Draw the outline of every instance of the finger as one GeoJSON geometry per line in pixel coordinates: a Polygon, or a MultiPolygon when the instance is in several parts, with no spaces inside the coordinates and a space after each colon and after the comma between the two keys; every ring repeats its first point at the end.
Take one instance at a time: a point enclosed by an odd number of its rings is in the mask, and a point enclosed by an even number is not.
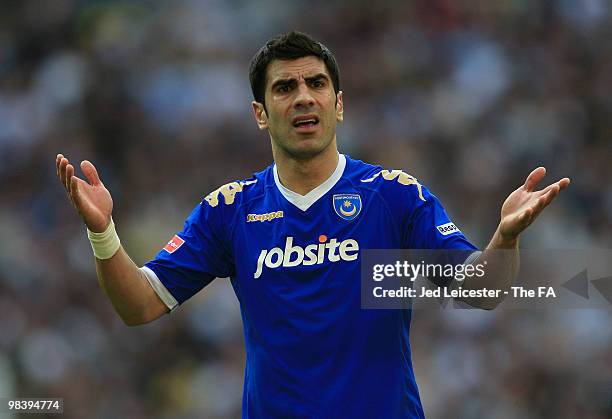
{"type": "Polygon", "coordinates": [[[96,186],[102,183],[95,167],[92,163],[87,160],[81,161],[81,169],[92,186],[96,186]]]}
{"type": "Polygon", "coordinates": [[[527,208],[519,217],[519,222],[522,226],[524,228],[528,226],[531,221],[533,213],[533,209],[527,208]]]}
{"type": "Polygon", "coordinates": [[[533,212],[532,219],[534,219],[539,215],[541,211],[551,203],[558,194],[560,190],[559,186],[555,183],[550,190],[544,195],[539,197],[537,201],[532,208],[533,212]]]}
{"type": "Polygon", "coordinates": [[[63,184],[66,189],[66,167],[69,163],[68,161],[65,157],[60,160],[59,175],[61,183],[63,184]]]}
{"type": "Polygon", "coordinates": [[[56,157],[55,165],[56,167],[56,174],[59,178],[59,168],[61,160],[64,156],[62,154],[58,154],[56,157]]]}
{"type": "Polygon", "coordinates": [[[537,197],[538,196],[542,196],[546,194],[555,187],[559,185],[556,183],[554,183],[547,186],[547,187],[541,190],[536,192],[537,197]]]}
{"type": "Polygon", "coordinates": [[[70,181],[71,182],[69,195],[73,203],[78,210],[80,202],[80,197],[79,182],[83,182],[82,180],[75,176],[73,176],[70,181]]]}
{"type": "Polygon", "coordinates": [[[70,185],[71,179],[74,175],[74,166],[73,166],[70,164],[69,163],[66,167],[65,184],[66,189],[70,195],[70,185]]]}
{"type": "Polygon", "coordinates": [[[560,190],[562,190],[568,187],[571,182],[570,178],[568,178],[566,177],[559,180],[557,183],[560,187],[560,190]]]}
{"type": "Polygon", "coordinates": [[[537,195],[539,200],[546,200],[551,197],[551,193],[554,197],[559,192],[561,188],[558,183],[555,183],[550,185],[543,190],[538,192],[537,195]]]}
{"type": "Polygon", "coordinates": [[[536,185],[542,180],[546,173],[546,169],[543,167],[538,167],[531,172],[527,178],[524,184],[525,190],[529,192],[533,191],[536,185]]]}
{"type": "Polygon", "coordinates": [[[547,186],[547,187],[537,192],[537,196],[541,196],[546,194],[552,190],[554,188],[558,187],[559,190],[562,190],[566,188],[570,183],[570,179],[568,178],[563,178],[556,182],[547,186]]]}

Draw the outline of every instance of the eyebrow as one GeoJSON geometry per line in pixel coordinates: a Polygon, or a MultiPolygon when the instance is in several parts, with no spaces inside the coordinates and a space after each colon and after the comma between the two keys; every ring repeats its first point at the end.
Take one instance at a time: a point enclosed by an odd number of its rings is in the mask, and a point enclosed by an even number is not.
{"type": "MultiPolygon", "coordinates": [[[[295,78],[292,77],[288,78],[281,78],[276,80],[272,83],[271,88],[272,89],[280,85],[284,85],[292,83],[294,83],[298,80],[295,78]]],[[[329,77],[324,73],[318,73],[313,76],[307,77],[304,78],[306,82],[312,82],[320,79],[324,79],[329,80],[329,77]]]]}

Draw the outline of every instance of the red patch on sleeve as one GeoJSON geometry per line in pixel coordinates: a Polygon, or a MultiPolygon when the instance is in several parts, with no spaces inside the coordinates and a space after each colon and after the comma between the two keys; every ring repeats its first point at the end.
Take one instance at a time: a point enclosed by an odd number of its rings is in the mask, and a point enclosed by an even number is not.
{"type": "Polygon", "coordinates": [[[178,236],[179,235],[174,235],[172,239],[166,244],[163,249],[167,251],[167,252],[171,254],[177,250],[182,246],[185,241],[178,236]]]}

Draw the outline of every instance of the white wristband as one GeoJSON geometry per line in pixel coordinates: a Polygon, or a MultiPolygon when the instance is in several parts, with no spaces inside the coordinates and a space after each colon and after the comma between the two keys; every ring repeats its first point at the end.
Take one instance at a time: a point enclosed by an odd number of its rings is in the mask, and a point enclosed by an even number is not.
{"type": "Polygon", "coordinates": [[[91,244],[95,257],[102,260],[109,259],[117,252],[121,245],[119,238],[116,232],[114,223],[111,217],[111,222],[105,231],[101,233],[92,232],[87,228],[87,234],[91,244]]]}

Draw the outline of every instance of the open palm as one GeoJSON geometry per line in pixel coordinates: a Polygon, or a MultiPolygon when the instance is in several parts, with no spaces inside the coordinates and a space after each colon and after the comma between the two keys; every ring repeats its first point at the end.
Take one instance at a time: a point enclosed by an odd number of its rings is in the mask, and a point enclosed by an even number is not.
{"type": "Polygon", "coordinates": [[[81,179],[74,175],[74,168],[67,159],[62,154],[58,154],[56,161],[56,171],[59,178],[64,186],[73,205],[81,216],[89,229],[94,232],[103,232],[109,224],[111,219],[113,204],[112,198],[109,192],[102,183],[96,169],[92,163],[86,160],[80,163],[81,169],[88,181],[81,179]]]}
{"type": "Polygon", "coordinates": [[[517,236],[534,221],[544,208],[551,203],[561,190],[567,187],[570,182],[569,178],[564,178],[552,184],[541,190],[534,190],[537,184],[544,178],[547,170],[543,167],[539,167],[530,173],[524,184],[509,195],[502,206],[501,212],[500,233],[505,237],[509,237],[513,238],[517,236]]]}

